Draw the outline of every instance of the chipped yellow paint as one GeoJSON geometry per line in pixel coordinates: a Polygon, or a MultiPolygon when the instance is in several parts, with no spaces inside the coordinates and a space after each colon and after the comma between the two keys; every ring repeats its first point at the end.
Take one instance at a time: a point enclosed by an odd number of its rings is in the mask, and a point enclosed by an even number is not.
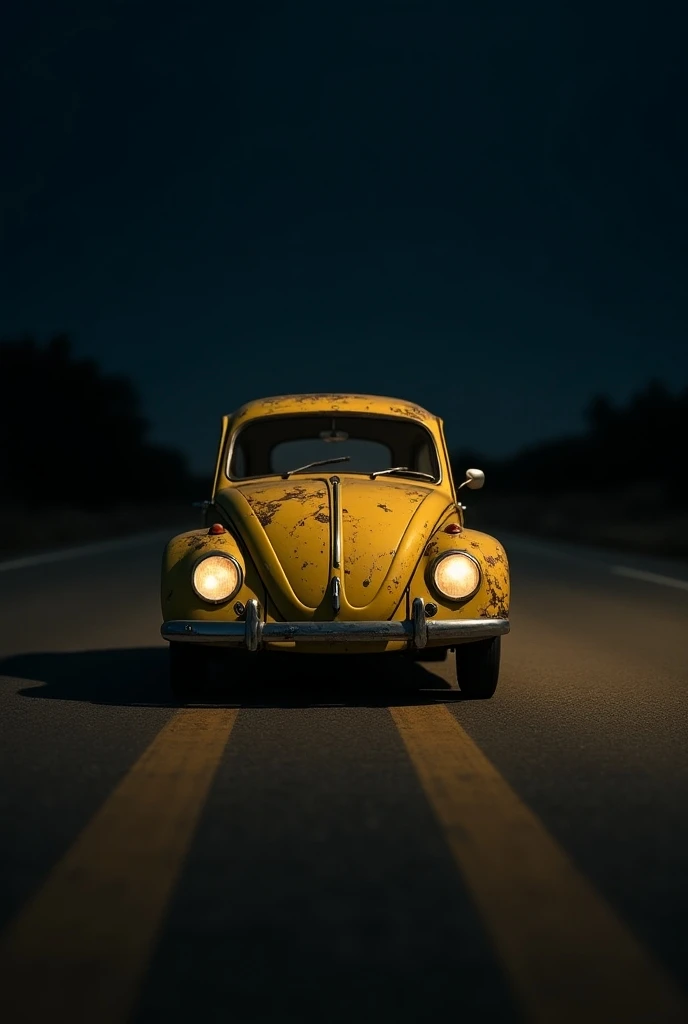
{"type": "Polygon", "coordinates": [[[426,602],[432,602],[438,605],[437,619],[460,618],[509,617],[510,579],[508,560],[505,550],[497,539],[485,533],[465,528],[457,535],[444,533],[446,525],[460,523],[458,514],[454,512],[443,521],[425,549],[423,556],[411,582],[410,591],[411,599],[422,596],[426,602]],[[461,603],[440,599],[431,586],[431,568],[438,556],[449,551],[464,551],[473,556],[480,565],[482,578],[479,590],[470,601],[461,603]]]}
{"type": "Polygon", "coordinates": [[[223,489],[217,496],[218,504],[235,524],[264,579],[270,597],[285,620],[333,619],[328,585],[331,575],[341,576],[341,620],[389,619],[402,599],[409,578],[436,523],[450,505],[446,493],[440,489],[399,480],[375,480],[351,474],[340,474],[342,565],[339,570],[331,568],[331,485],[327,476],[299,476],[297,481],[262,480],[223,489]]]}
{"type": "Polygon", "coordinates": [[[414,403],[401,399],[370,395],[320,393],[287,395],[258,399],[245,404],[232,417],[233,425],[243,425],[250,420],[275,415],[292,415],[304,412],[329,415],[340,412],[355,413],[366,413],[376,415],[393,415],[416,419],[429,426],[434,422],[438,422],[437,417],[414,403]]]}
{"type": "Polygon", "coordinates": [[[286,611],[289,606],[300,612],[299,618],[310,617],[323,600],[328,586],[331,543],[330,536],[330,503],[327,480],[300,476],[291,480],[269,480],[222,489],[217,496],[218,505],[225,510],[241,532],[249,548],[254,552],[257,563],[268,570],[273,582],[268,588],[277,605],[286,611]]]}
{"type": "Polygon", "coordinates": [[[423,522],[429,521],[433,524],[447,508],[447,499],[426,485],[401,480],[375,479],[341,474],[343,575],[342,590],[347,603],[353,608],[368,607],[374,601],[378,604],[395,607],[403,594],[410,571],[420,555],[429,530],[423,531],[423,522]]]}
{"type": "Polygon", "coordinates": [[[230,532],[219,535],[209,535],[207,527],[179,534],[170,540],[164,551],[163,558],[161,586],[161,601],[163,620],[192,618],[204,620],[237,621],[238,617],[233,606],[238,601],[244,603],[256,596],[263,606],[265,602],[265,590],[254,563],[238,540],[230,532]],[[191,581],[193,566],[200,557],[215,552],[230,554],[237,559],[244,572],[243,584],[239,592],[225,605],[209,605],[201,602],[192,588],[191,581]]]}
{"type": "MultiPolygon", "coordinates": [[[[163,565],[162,599],[163,617],[236,621],[235,602],[257,597],[268,620],[320,620],[359,621],[407,618],[413,598],[419,596],[438,605],[437,618],[507,616],[509,604],[509,573],[506,555],[498,541],[485,534],[465,529],[456,496],[441,419],[409,401],[379,396],[343,394],[306,394],[271,397],[248,403],[231,416],[223,417],[213,492],[215,504],[211,519],[222,519],[233,532],[210,537],[205,528],[174,537],[166,549],[163,565]],[[330,468],[285,480],[275,475],[232,482],[226,475],[227,450],[237,430],[251,420],[304,413],[333,415],[339,412],[400,417],[422,422],[435,441],[441,472],[441,483],[386,477],[373,480],[360,474],[340,473],[340,509],[341,567],[333,565],[333,500],[330,468]],[[233,554],[246,571],[242,591],[223,606],[202,606],[191,587],[191,571],[196,558],[215,549],[233,554]],[[444,601],[432,590],[428,568],[439,552],[464,549],[475,556],[481,565],[482,581],[479,592],[466,604],[444,601]],[[340,611],[334,615],[329,584],[333,576],[340,577],[340,611]],[[453,536],[442,531],[449,522],[461,524],[462,532],[453,536]]],[[[353,644],[331,648],[347,654],[372,648],[353,644]]],[[[298,649],[325,652],[330,648],[319,645],[298,645],[298,649]]],[[[403,643],[380,644],[380,650],[399,649],[403,643]]]]}
{"type": "Polygon", "coordinates": [[[224,447],[219,451],[215,477],[215,489],[232,485],[233,481],[227,476],[227,464],[230,445],[237,431],[256,419],[304,414],[335,416],[340,413],[391,417],[414,420],[424,426],[434,440],[441,470],[441,483],[432,486],[445,492],[452,501],[456,502],[457,493],[454,485],[442,419],[416,404],[404,399],[373,395],[318,393],[278,396],[255,400],[247,403],[230,416],[222,420],[228,422],[224,428],[224,447]]]}

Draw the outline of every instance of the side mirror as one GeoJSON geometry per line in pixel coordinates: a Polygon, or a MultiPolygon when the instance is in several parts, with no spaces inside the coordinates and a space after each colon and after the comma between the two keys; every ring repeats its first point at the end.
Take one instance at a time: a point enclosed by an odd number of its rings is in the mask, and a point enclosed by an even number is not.
{"type": "Polygon", "coordinates": [[[482,470],[475,468],[469,468],[466,472],[466,478],[459,487],[459,491],[462,487],[467,487],[472,490],[480,489],[484,486],[485,480],[485,475],[482,470]]]}

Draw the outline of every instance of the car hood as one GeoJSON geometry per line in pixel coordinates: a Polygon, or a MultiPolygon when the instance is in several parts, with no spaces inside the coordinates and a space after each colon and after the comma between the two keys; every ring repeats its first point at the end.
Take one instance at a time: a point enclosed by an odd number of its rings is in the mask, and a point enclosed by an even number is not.
{"type": "Polygon", "coordinates": [[[225,511],[244,541],[279,614],[285,619],[333,618],[328,586],[332,575],[341,574],[341,613],[348,618],[388,618],[394,613],[423,550],[440,517],[451,504],[447,494],[425,484],[394,479],[340,476],[341,540],[341,570],[333,570],[332,555],[333,484],[328,476],[300,476],[286,480],[262,479],[222,489],[216,495],[216,503],[225,511]]]}

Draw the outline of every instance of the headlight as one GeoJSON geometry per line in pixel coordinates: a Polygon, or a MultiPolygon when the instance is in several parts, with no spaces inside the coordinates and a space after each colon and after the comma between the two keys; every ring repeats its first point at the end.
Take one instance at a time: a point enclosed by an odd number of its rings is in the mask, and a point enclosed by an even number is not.
{"type": "Polygon", "coordinates": [[[440,595],[455,601],[464,600],[472,596],[478,589],[481,577],[479,565],[473,557],[466,553],[453,552],[441,557],[435,564],[432,577],[434,586],[440,595]]]}
{"type": "Polygon", "coordinates": [[[192,582],[195,592],[202,600],[212,603],[221,603],[230,599],[240,588],[242,581],[242,571],[235,559],[230,556],[222,554],[213,554],[203,557],[195,566],[192,573],[192,582]]]}

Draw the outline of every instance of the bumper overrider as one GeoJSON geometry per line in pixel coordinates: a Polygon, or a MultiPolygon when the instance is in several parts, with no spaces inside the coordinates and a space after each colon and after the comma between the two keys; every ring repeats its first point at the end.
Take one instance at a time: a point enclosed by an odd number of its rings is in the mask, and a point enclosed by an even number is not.
{"type": "Polygon", "coordinates": [[[429,640],[438,641],[449,646],[458,641],[484,639],[509,633],[509,620],[504,618],[461,619],[428,621],[423,598],[415,598],[412,605],[412,618],[407,620],[361,621],[333,621],[263,622],[259,602],[254,599],[247,602],[244,621],[230,622],[195,620],[172,620],[162,623],[161,634],[166,641],[228,646],[257,651],[263,643],[298,641],[331,643],[405,641],[413,648],[423,649],[429,640]]]}

